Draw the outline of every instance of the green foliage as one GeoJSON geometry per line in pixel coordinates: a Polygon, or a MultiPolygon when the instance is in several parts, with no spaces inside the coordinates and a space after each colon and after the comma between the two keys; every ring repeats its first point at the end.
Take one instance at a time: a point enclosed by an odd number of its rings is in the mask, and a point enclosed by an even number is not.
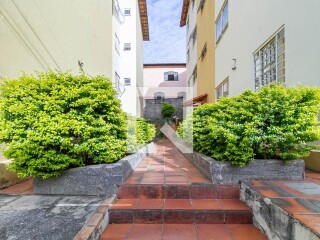
{"type": "Polygon", "coordinates": [[[164,101],[161,111],[161,113],[164,118],[167,118],[172,117],[173,113],[174,115],[175,110],[174,106],[172,104],[165,102],[164,101]]]}
{"type": "Polygon", "coordinates": [[[22,176],[30,176],[47,178],[53,176],[57,176],[61,170],[90,164],[109,163],[117,161],[125,154],[127,133],[125,116],[120,107],[120,102],[116,98],[116,93],[110,80],[102,76],[92,77],[84,75],[74,76],[69,73],[46,72],[28,76],[24,75],[17,80],[4,81],[1,87],[0,114],[0,141],[5,142],[7,147],[4,153],[7,158],[14,159],[9,168],[22,176]]]}
{"type": "Polygon", "coordinates": [[[277,85],[273,85],[270,87],[264,87],[260,92],[255,92],[247,91],[237,97],[222,98],[215,104],[206,104],[199,107],[191,114],[188,117],[178,129],[178,134],[188,142],[193,142],[194,149],[202,153],[221,161],[229,161],[233,164],[243,166],[255,159],[276,159],[289,160],[301,158],[307,156],[311,150],[319,146],[305,144],[320,139],[320,129],[317,117],[320,107],[320,93],[319,89],[306,87],[288,88],[277,85]]]}
{"type": "Polygon", "coordinates": [[[156,132],[155,125],[153,124],[148,123],[145,119],[132,116],[128,115],[127,118],[128,135],[127,142],[127,151],[130,153],[135,152],[144,145],[152,140],[155,136],[156,132]]]}

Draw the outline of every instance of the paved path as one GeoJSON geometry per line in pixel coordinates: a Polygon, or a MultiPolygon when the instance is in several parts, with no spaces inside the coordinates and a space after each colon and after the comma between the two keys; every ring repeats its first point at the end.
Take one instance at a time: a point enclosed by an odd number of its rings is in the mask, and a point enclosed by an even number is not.
{"type": "Polygon", "coordinates": [[[146,157],[135,170],[124,185],[118,189],[117,200],[110,211],[110,224],[102,235],[100,239],[128,239],[145,240],[153,239],[204,240],[208,239],[215,240],[254,240],[267,239],[252,224],[252,215],[249,208],[239,200],[239,185],[213,185],[168,141],[162,141],[157,144],[157,152],[152,156],[146,157]]]}
{"type": "Polygon", "coordinates": [[[320,235],[320,173],[308,172],[307,170],[305,180],[303,181],[245,181],[245,184],[260,194],[262,197],[270,199],[272,203],[276,205],[288,213],[294,218],[313,231],[320,235]]]}
{"type": "Polygon", "coordinates": [[[93,197],[58,196],[48,196],[26,195],[0,195],[0,239],[5,240],[72,240],[85,224],[87,220],[104,198],[93,197]]]}

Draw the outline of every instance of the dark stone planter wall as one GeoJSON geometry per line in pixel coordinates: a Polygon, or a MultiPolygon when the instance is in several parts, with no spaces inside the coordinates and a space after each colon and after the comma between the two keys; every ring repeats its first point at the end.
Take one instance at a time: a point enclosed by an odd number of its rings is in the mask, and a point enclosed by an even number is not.
{"type": "Polygon", "coordinates": [[[172,104],[175,108],[175,115],[182,119],[184,118],[183,109],[183,103],[184,99],[182,98],[167,98],[163,100],[151,99],[147,99],[145,100],[145,104],[143,116],[146,119],[151,120],[149,121],[154,122],[158,119],[162,119],[162,116],[161,111],[163,103],[166,102],[172,104]]]}
{"type": "Polygon", "coordinates": [[[150,143],[141,149],[136,153],[128,156],[113,164],[104,164],[81,167],[67,170],[62,172],[61,176],[44,180],[41,178],[34,179],[34,193],[37,194],[64,195],[81,195],[104,196],[110,196],[116,193],[117,187],[126,181],[126,180],[143,158],[155,151],[155,147],[154,143],[150,143]]]}
{"type": "Polygon", "coordinates": [[[243,167],[233,166],[230,163],[217,161],[209,157],[202,154],[196,152],[190,153],[192,150],[182,144],[178,144],[179,148],[186,158],[190,161],[206,176],[211,179],[214,184],[233,184],[238,183],[242,180],[303,180],[305,167],[304,166],[304,160],[291,160],[287,165],[284,161],[278,160],[255,160],[243,167]]]}

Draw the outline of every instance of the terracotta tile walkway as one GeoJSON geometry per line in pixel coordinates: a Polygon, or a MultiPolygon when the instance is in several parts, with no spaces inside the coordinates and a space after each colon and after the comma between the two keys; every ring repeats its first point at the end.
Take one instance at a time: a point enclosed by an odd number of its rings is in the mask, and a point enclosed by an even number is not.
{"type": "Polygon", "coordinates": [[[25,181],[10,187],[6,188],[2,190],[0,190],[0,194],[19,195],[26,195],[33,194],[33,179],[31,179],[26,181],[25,181]]]}
{"type": "Polygon", "coordinates": [[[300,222],[314,231],[320,234],[320,173],[306,171],[305,175],[306,177],[304,181],[249,181],[245,183],[251,187],[259,193],[262,197],[270,198],[272,202],[287,212],[300,222]]]}
{"type": "Polygon", "coordinates": [[[218,240],[243,240],[253,240],[267,239],[252,224],[252,215],[250,209],[239,200],[239,185],[214,185],[206,178],[168,141],[157,142],[157,150],[155,154],[147,157],[143,160],[124,184],[118,190],[117,199],[110,211],[110,223],[100,239],[134,239],[138,240],[151,239],[187,240],[192,239],[203,240],[207,239],[218,240]]]}

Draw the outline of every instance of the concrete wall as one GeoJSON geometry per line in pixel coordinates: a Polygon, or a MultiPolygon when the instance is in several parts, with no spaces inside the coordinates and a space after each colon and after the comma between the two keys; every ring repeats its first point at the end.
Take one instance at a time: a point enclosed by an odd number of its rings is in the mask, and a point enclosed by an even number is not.
{"type": "Polygon", "coordinates": [[[146,119],[153,121],[160,119],[162,119],[161,109],[164,102],[167,102],[171,104],[175,107],[175,115],[179,117],[181,119],[183,119],[184,115],[182,106],[183,102],[183,99],[181,98],[171,98],[169,99],[165,99],[164,101],[160,101],[153,99],[146,99],[145,102],[144,112],[143,117],[146,119]]]}
{"type": "Polygon", "coordinates": [[[44,71],[48,68],[63,70],[71,69],[75,73],[79,73],[78,60],[83,61],[85,71],[92,75],[104,74],[109,77],[113,76],[111,67],[112,59],[112,23],[111,19],[112,13],[112,1],[98,0],[84,0],[80,1],[74,0],[36,0],[32,1],[18,0],[1,0],[0,5],[0,44],[1,48],[0,61],[0,76],[4,77],[15,78],[21,75],[21,70],[30,73],[36,70],[44,71]]]}
{"type": "Polygon", "coordinates": [[[207,99],[208,102],[213,102],[216,100],[215,95],[215,68],[214,70],[215,62],[215,28],[214,24],[215,20],[214,16],[215,14],[215,6],[214,1],[205,1],[205,3],[202,10],[198,12],[197,17],[197,30],[198,34],[197,39],[197,57],[198,61],[197,66],[198,71],[197,78],[197,95],[199,96],[204,94],[208,94],[207,99]],[[205,45],[207,46],[206,54],[203,59],[201,56],[202,52],[205,45]]]}
{"type": "MultiPolygon", "coordinates": [[[[235,1],[229,0],[229,22],[226,30],[216,47],[216,87],[229,76],[230,90],[230,95],[236,95],[241,93],[247,89],[254,89],[254,72],[253,53],[258,49],[283,26],[285,30],[286,46],[285,53],[286,63],[286,86],[296,85],[299,82],[306,85],[315,86],[320,86],[320,78],[317,70],[320,65],[320,60],[319,56],[320,48],[319,44],[320,40],[320,27],[319,23],[320,17],[319,13],[320,5],[320,1],[316,0],[300,1],[302,0],[255,0],[235,1]],[[231,69],[233,65],[233,58],[237,59],[237,69],[234,71],[231,69]]],[[[225,0],[216,0],[215,17],[217,17],[225,0]]]]}

